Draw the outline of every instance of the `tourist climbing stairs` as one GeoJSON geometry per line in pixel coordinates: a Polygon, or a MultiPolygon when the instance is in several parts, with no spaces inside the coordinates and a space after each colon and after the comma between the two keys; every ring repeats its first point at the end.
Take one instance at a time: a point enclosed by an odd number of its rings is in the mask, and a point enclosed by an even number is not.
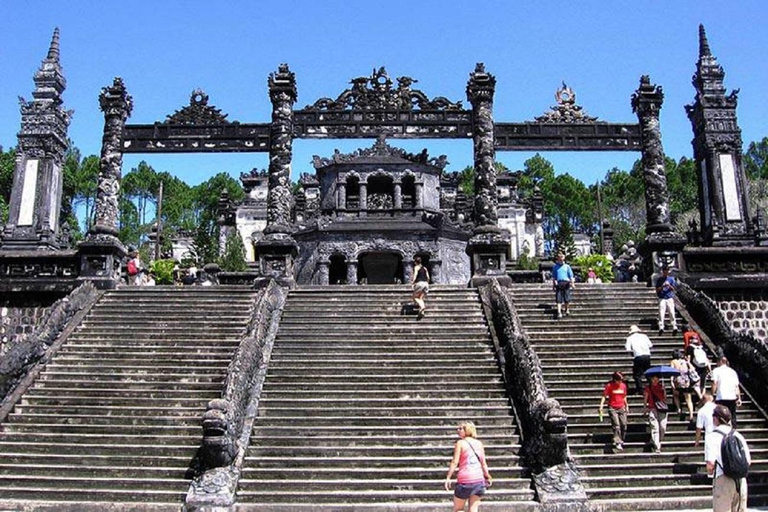
{"type": "MultiPolygon", "coordinates": [[[[513,285],[514,301],[524,329],[528,334],[539,357],[550,396],[558,400],[568,416],[568,437],[571,452],[581,470],[583,483],[592,502],[603,510],[644,510],[711,509],[711,481],[706,475],[703,446],[694,446],[695,426],[671,407],[667,433],[660,453],[652,453],[647,419],[642,415],[642,396],[631,396],[627,441],[622,452],[612,453],[612,433],[608,416],[601,422],[597,413],[603,388],[615,370],[623,371],[632,390],[632,357],[624,348],[630,325],[637,324],[653,341],[652,365],[669,364],[673,350],[683,348],[682,334],[673,336],[668,326],[665,335],[658,335],[658,307],[654,290],[636,282],[595,285],[579,284],[574,292],[571,315],[559,320],[555,319],[554,295],[550,285],[513,285]]],[[[744,393],[744,403],[738,413],[738,427],[748,441],[753,457],[751,472],[750,505],[768,505],[768,487],[764,482],[768,476],[768,424],[764,415],[744,393]]],[[[670,406],[672,402],[669,378],[665,379],[670,406]]]]}
{"type": "Polygon", "coordinates": [[[180,510],[190,484],[188,470],[201,441],[201,417],[209,400],[219,397],[230,359],[245,328],[254,292],[243,287],[125,287],[105,294],[53,358],[4,423],[0,425],[0,510],[28,510],[48,503],[69,510],[128,510],[180,510]]]}
{"type": "Polygon", "coordinates": [[[505,393],[477,290],[437,285],[429,295],[427,316],[420,320],[414,315],[402,315],[402,305],[410,303],[410,288],[403,286],[369,286],[309,287],[291,291],[280,322],[237,495],[238,509],[269,510],[449,510],[453,495],[443,487],[460,421],[471,420],[477,425],[480,439],[484,442],[495,483],[483,501],[483,510],[537,510],[529,475],[519,462],[519,431],[505,393]]]}

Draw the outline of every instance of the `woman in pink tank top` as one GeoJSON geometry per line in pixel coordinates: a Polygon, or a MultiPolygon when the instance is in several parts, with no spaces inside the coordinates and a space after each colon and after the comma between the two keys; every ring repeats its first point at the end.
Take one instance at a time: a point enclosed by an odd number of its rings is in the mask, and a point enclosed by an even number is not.
{"type": "Polygon", "coordinates": [[[469,512],[475,512],[479,510],[480,500],[486,490],[486,486],[491,487],[492,479],[486,461],[483,444],[476,437],[476,427],[472,422],[466,421],[459,424],[457,431],[460,439],[455,443],[454,454],[448,472],[445,483],[446,490],[450,490],[451,478],[458,467],[457,480],[454,495],[454,512],[462,511],[467,500],[469,500],[469,512]]]}

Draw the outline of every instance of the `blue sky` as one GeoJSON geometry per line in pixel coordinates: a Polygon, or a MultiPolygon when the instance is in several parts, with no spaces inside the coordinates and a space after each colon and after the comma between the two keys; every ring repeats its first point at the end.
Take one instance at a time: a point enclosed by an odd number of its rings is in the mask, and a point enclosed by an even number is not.
{"type": "MultiPolygon", "coordinates": [[[[210,96],[210,103],[240,122],[268,122],[270,114],[266,77],[285,61],[297,75],[299,108],[325,96],[336,97],[353,77],[369,75],[373,67],[385,66],[392,77],[406,75],[420,81],[415,85],[430,97],[443,96],[467,104],[464,86],[477,61],[497,77],[494,113],[497,122],[527,121],[547,111],[562,80],[575,90],[578,102],[589,114],[611,122],[636,122],[629,100],[643,73],[665,89],[665,101],[661,116],[664,151],[673,158],[691,155],[691,129],[683,108],[695,96],[691,83],[698,52],[698,23],[705,23],[712,50],[726,70],[726,87],[741,89],[738,114],[745,144],[768,135],[768,105],[763,99],[768,83],[765,55],[768,48],[768,5],[764,0],[724,1],[561,2],[477,1],[241,1],[138,1],[128,2],[37,0],[5,1],[0,21],[0,146],[13,147],[19,127],[18,96],[31,97],[33,74],[45,56],[54,27],[61,29],[61,58],[68,84],[64,95],[65,107],[76,111],[68,134],[85,155],[100,152],[103,116],[98,107],[98,92],[116,76],[122,76],[135,103],[130,123],[153,123],[187,104],[192,89],[203,88],[210,96]]],[[[241,171],[268,166],[267,154],[217,155],[126,155],[124,173],[144,159],[160,171],[169,171],[194,185],[223,170],[237,177],[241,171]]],[[[544,153],[560,173],[568,172],[591,184],[615,166],[628,170],[639,153],[556,153],[544,153]]],[[[471,141],[391,141],[392,145],[448,156],[451,171],[473,163],[471,141]]],[[[311,171],[312,154],[329,155],[337,147],[344,151],[371,144],[366,141],[299,141],[294,142],[294,174],[311,171]]],[[[497,159],[516,170],[532,153],[497,153],[497,159]]]]}

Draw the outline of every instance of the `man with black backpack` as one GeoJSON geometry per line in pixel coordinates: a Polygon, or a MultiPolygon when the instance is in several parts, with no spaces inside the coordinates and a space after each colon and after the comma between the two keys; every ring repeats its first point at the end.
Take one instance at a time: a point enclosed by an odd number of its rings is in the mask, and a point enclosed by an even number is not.
{"type": "Polygon", "coordinates": [[[746,478],[751,460],[749,449],[745,440],[742,435],[730,427],[731,417],[730,411],[726,406],[717,405],[713,412],[714,430],[705,437],[705,457],[707,473],[713,477],[713,512],[747,512],[747,483],[746,478]]]}

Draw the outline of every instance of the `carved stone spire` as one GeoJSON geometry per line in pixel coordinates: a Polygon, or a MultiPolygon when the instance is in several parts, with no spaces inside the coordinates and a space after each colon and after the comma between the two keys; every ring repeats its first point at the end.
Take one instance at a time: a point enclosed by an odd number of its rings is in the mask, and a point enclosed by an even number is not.
{"type": "Polygon", "coordinates": [[[48,52],[47,59],[53,61],[58,62],[60,54],[59,43],[59,27],[55,27],[51,43],[48,52]]]}
{"type": "Polygon", "coordinates": [[[62,94],[67,85],[60,64],[59,33],[58,27],[54,32],[47,55],[34,75],[35,88],[30,102],[20,97],[21,127],[18,136],[18,153],[10,204],[9,219],[2,236],[3,248],[38,249],[58,249],[58,221],[62,192],[62,160],[67,147],[67,130],[73,112],[62,109],[62,94]]]}
{"type": "Polygon", "coordinates": [[[700,58],[706,56],[711,56],[711,52],[707,38],[705,29],[702,23],[699,26],[699,54],[700,58]]]}
{"type": "Polygon", "coordinates": [[[741,131],[738,125],[736,110],[738,102],[738,88],[728,95],[724,84],[725,72],[711,51],[704,27],[699,25],[699,55],[695,73],[692,80],[696,93],[694,102],[685,107],[694,132],[693,149],[701,184],[699,201],[702,231],[706,245],[745,245],[751,243],[753,230],[749,207],[746,177],[741,162],[742,146],[741,131]]]}

